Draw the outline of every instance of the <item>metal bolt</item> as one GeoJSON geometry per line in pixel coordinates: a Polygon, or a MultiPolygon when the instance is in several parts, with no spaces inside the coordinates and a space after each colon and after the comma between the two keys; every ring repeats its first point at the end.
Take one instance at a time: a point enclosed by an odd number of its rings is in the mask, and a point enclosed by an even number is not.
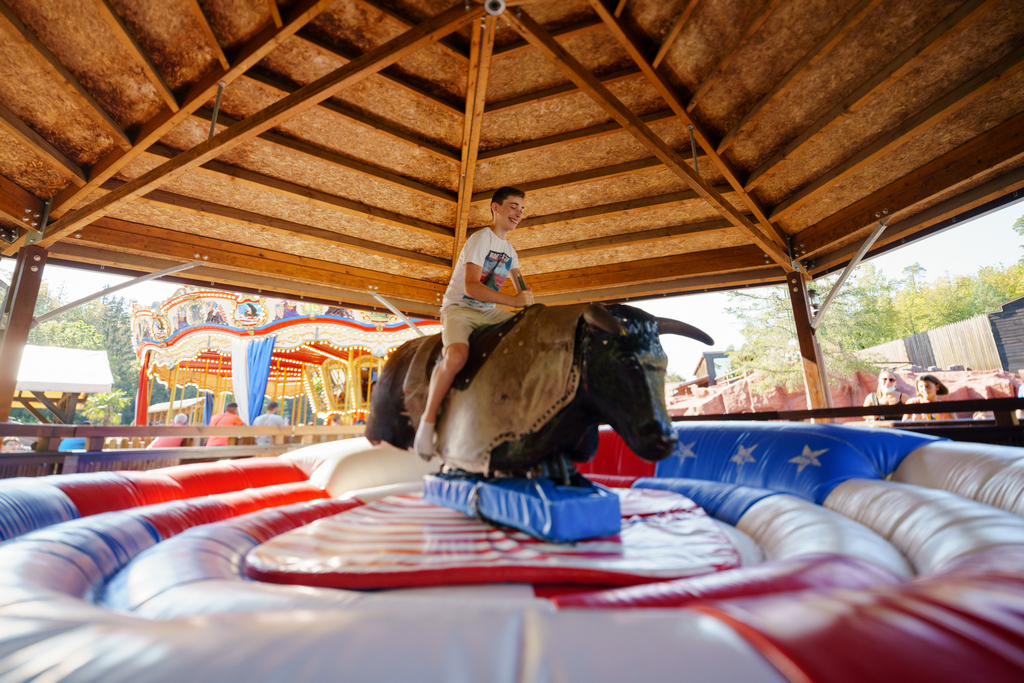
{"type": "Polygon", "coordinates": [[[194,253],[194,258],[198,258],[197,259],[200,257],[200,254],[198,253],[194,253]]]}
{"type": "Polygon", "coordinates": [[[80,232],[74,234],[76,238],[80,238],[82,237],[82,233],[80,232]]]}
{"type": "Polygon", "coordinates": [[[880,218],[881,214],[880,212],[876,212],[875,216],[876,218],[880,218]]]}
{"type": "Polygon", "coordinates": [[[37,254],[33,256],[33,260],[37,262],[41,261],[41,256],[37,254]]]}
{"type": "Polygon", "coordinates": [[[32,221],[31,224],[32,227],[35,227],[39,224],[35,221],[32,221]]]}
{"type": "Polygon", "coordinates": [[[24,217],[22,218],[23,222],[29,222],[29,218],[28,217],[24,217]]]}
{"type": "Polygon", "coordinates": [[[99,268],[100,270],[104,270],[105,269],[105,265],[100,265],[99,268]]]}
{"type": "Polygon", "coordinates": [[[209,259],[208,255],[203,255],[203,260],[207,260],[209,259]]]}
{"type": "Polygon", "coordinates": [[[38,267],[34,265],[29,269],[33,272],[37,272],[38,271],[38,267]]]}
{"type": "Polygon", "coordinates": [[[888,207],[882,210],[883,215],[887,215],[889,211],[888,207]]]}
{"type": "Polygon", "coordinates": [[[39,217],[40,219],[40,214],[35,212],[34,217],[38,219],[39,217]]]}
{"type": "Polygon", "coordinates": [[[792,291],[794,292],[798,292],[798,288],[796,288],[794,287],[792,291]]]}

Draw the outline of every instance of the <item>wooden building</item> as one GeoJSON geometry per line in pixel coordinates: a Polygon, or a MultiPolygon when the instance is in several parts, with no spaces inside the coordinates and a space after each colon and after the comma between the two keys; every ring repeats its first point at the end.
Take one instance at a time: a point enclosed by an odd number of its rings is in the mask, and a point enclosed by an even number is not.
{"type": "Polygon", "coordinates": [[[29,322],[39,275],[47,262],[142,274],[193,261],[199,265],[173,276],[179,282],[368,307],[376,293],[416,316],[433,315],[466,235],[490,223],[489,194],[503,184],[526,189],[528,216],[511,237],[539,302],[611,301],[784,282],[790,286],[812,405],[824,405],[826,393],[805,290],[808,280],[847,264],[882,219],[888,222],[871,253],[906,243],[1010,200],[1024,182],[1024,16],[1018,0],[505,0],[402,0],[0,0],[0,225],[10,240],[4,254],[20,257],[0,353],[0,419],[29,322]]]}

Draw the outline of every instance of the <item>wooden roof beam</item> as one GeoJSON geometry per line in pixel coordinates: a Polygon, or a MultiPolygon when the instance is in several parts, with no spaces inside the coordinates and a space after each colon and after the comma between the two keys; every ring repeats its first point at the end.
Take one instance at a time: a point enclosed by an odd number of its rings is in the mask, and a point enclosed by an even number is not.
{"type": "MultiPolygon", "coordinates": [[[[260,231],[267,231],[282,235],[338,246],[376,256],[395,259],[406,263],[427,265],[447,268],[450,264],[444,259],[367,240],[353,237],[340,233],[299,223],[173,193],[162,190],[156,190],[136,199],[134,203],[141,203],[235,224],[260,231]]],[[[104,190],[114,191],[126,183],[111,179],[102,185],[104,190]]]]}
{"type": "MultiPolygon", "coordinates": [[[[676,207],[703,200],[693,189],[676,192],[572,210],[558,213],[530,217],[523,219],[517,227],[517,230],[534,230],[554,225],[561,225],[584,221],[590,221],[635,213],[676,207]]],[[[732,191],[727,185],[717,188],[725,195],[732,191]]]]}
{"type": "Polygon", "coordinates": [[[271,20],[275,27],[280,28],[283,26],[283,20],[278,7],[276,0],[263,0],[268,4],[271,20]]]}
{"type": "Polygon", "coordinates": [[[414,52],[439,37],[455,30],[482,14],[482,7],[471,7],[468,11],[461,5],[457,5],[410,31],[368,52],[359,58],[309,84],[156,168],[142,175],[116,190],[62,216],[41,243],[44,247],[113,210],[120,204],[148,192],[256,136],[328,98],[345,87],[361,81],[414,52]]]}
{"type": "MultiPolygon", "coordinates": [[[[179,110],[175,112],[166,107],[141,127],[130,150],[115,149],[103,157],[91,168],[87,185],[80,188],[70,186],[53,198],[50,217],[58,218],[90,194],[168,132],[215,96],[220,82],[231,83],[292,35],[302,26],[335,0],[298,0],[289,11],[288,18],[281,30],[267,26],[240,49],[230,69],[226,71],[218,64],[191,88],[179,110]]],[[[13,254],[23,243],[23,237],[3,249],[5,255],[13,254]]]]}
{"type": "MultiPolygon", "coordinates": [[[[603,22],[599,19],[591,18],[575,24],[550,31],[551,35],[556,38],[572,36],[590,32],[603,26],[603,22]]],[[[530,44],[524,40],[520,39],[495,48],[493,53],[495,56],[519,51],[530,47],[530,44]]]]}
{"type": "MultiPolygon", "coordinates": [[[[686,0],[687,3],[681,12],[676,18],[661,45],[657,53],[651,61],[651,66],[656,69],[662,62],[684,26],[691,16],[697,5],[698,0],[686,0]]],[[[617,7],[614,17],[618,20],[622,12],[617,7]]]]}
{"type": "MultiPolygon", "coordinates": [[[[216,58],[224,70],[230,69],[230,63],[214,33],[212,27],[204,13],[198,0],[185,0],[187,6],[199,24],[216,58]]],[[[273,3],[275,7],[277,3],[273,3]]]]}
{"type": "MultiPolygon", "coordinates": [[[[382,223],[435,237],[452,238],[454,233],[452,229],[343,198],[283,180],[217,161],[210,161],[196,168],[194,172],[207,174],[231,182],[236,182],[261,191],[270,192],[287,198],[306,202],[363,219],[382,223]]],[[[154,145],[143,155],[163,161],[174,158],[182,152],[160,145],[154,145]]]]}
{"type": "MultiPolygon", "coordinates": [[[[361,3],[370,7],[394,19],[403,24],[407,28],[411,28],[417,23],[404,14],[373,0],[360,0],[361,3]]],[[[468,63],[469,59],[469,54],[449,37],[438,40],[438,44],[445,48],[447,52],[453,56],[460,58],[460,60],[468,63]]]]}
{"type": "Polygon", "coordinates": [[[779,204],[772,212],[772,219],[788,214],[824,192],[829,188],[905,143],[912,136],[919,136],[964,107],[973,102],[1024,68],[1024,45],[983,70],[971,79],[931,104],[887,133],[867,144],[846,160],[827,171],[818,175],[808,184],[779,204]]]}
{"type": "Polygon", "coordinates": [[[479,25],[471,25],[472,34],[468,75],[466,108],[461,153],[460,181],[456,214],[455,233],[450,266],[455,267],[467,237],[467,230],[472,198],[487,84],[497,22],[496,17],[488,16],[479,25]]]}
{"type": "MultiPolygon", "coordinates": [[[[773,245],[771,250],[766,250],[776,261],[788,249],[786,237],[778,227],[770,221],[766,211],[759,201],[745,189],[735,168],[722,156],[716,152],[717,144],[709,138],[700,122],[686,109],[669,81],[647,62],[639,42],[620,20],[615,19],[600,0],[588,0],[592,6],[609,28],[613,36],[627,51],[648,80],[684,124],[691,126],[694,137],[702,149],[723,175],[755,217],[757,227],[752,229],[760,235],[757,239],[765,239],[773,245]]],[[[793,267],[787,263],[784,268],[793,267]]]]}
{"type": "Polygon", "coordinates": [[[735,229],[731,223],[723,219],[711,221],[679,225],[577,241],[561,243],[521,250],[518,254],[520,261],[537,260],[568,253],[578,253],[603,250],[613,248],[655,244],[674,240],[682,236],[705,234],[726,230],[730,231],[735,229]]]}
{"type": "Polygon", "coordinates": [[[109,0],[94,0],[94,4],[102,17],[108,24],[122,46],[134,60],[138,63],[147,79],[154,87],[158,95],[172,111],[177,111],[180,106],[173,93],[156,66],[136,40],[109,0]]]}
{"type": "Polygon", "coordinates": [[[859,87],[803,131],[768,160],[762,164],[749,175],[746,182],[747,191],[756,188],[774,170],[799,148],[831,125],[839,125],[857,111],[863,108],[896,82],[966,29],[988,11],[995,0],[969,0],[939,21],[935,26],[859,87]]]}
{"type": "MultiPolygon", "coordinates": [[[[538,102],[578,92],[579,89],[573,82],[564,84],[528,93],[504,100],[490,103],[485,108],[485,113],[491,113],[503,109],[529,105],[538,102]]],[[[630,67],[618,71],[600,75],[596,77],[601,83],[610,83],[631,78],[639,74],[640,70],[634,67],[630,67]]]]}
{"type": "Polygon", "coordinates": [[[87,182],[84,172],[61,152],[35,132],[8,108],[0,104],[0,128],[14,138],[28,150],[32,152],[50,168],[71,181],[74,185],[81,186],[87,182]]]}
{"type": "Polygon", "coordinates": [[[38,221],[43,212],[44,202],[0,174],[0,211],[27,227],[31,225],[31,221],[38,221]]]}
{"type": "MultiPolygon", "coordinates": [[[[452,192],[416,181],[371,164],[348,157],[316,146],[311,143],[271,132],[265,132],[255,136],[260,139],[358,174],[395,187],[411,191],[419,195],[445,201],[454,204],[457,196],[452,192]]],[[[227,130],[232,126],[237,125],[238,121],[220,113],[217,120],[227,130]]],[[[195,113],[196,117],[209,122],[212,118],[212,111],[204,108],[195,113]]]]}
{"type": "Polygon", "coordinates": [[[716,151],[721,154],[730,147],[737,133],[764,108],[773,101],[789,85],[797,81],[825,57],[867,16],[880,4],[883,0],[860,0],[850,11],[833,26],[831,30],[816,43],[755,105],[752,109],[747,112],[740,121],[733,126],[720,141],[716,151]]]}
{"type": "MultiPolygon", "coordinates": [[[[458,153],[442,147],[383,121],[372,118],[355,110],[346,107],[334,100],[329,100],[320,103],[318,107],[344,119],[349,122],[388,136],[397,141],[415,146],[437,157],[455,161],[461,161],[458,153]]],[[[288,84],[270,76],[251,71],[242,78],[277,90],[286,94],[290,94],[298,90],[299,86],[288,84]]]]}
{"type": "MultiPolygon", "coordinates": [[[[793,270],[788,253],[770,235],[766,235],[693,170],[683,158],[668,146],[553,39],[525,13],[519,14],[518,10],[509,16],[509,20],[520,33],[540,50],[611,116],[668,167],[688,184],[726,218],[747,235],[765,253],[787,270],[793,270]]],[[[592,0],[592,5],[600,8],[599,13],[606,22],[617,22],[598,0],[592,0]]],[[[677,115],[685,116],[685,110],[677,115]]]]}
{"type": "Polygon", "coordinates": [[[707,92],[717,75],[726,69],[738,53],[749,43],[750,39],[784,0],[769,0],[765,6],[747,24],[736,42],[719,60],[693,93],[687,107],[687,111],[693,111],[707,92]]]}
{"type": "Polygon", "coordinates": [[[111,136],[115,145],[127,149],[131,146],[131,142],[123,129],[103,108],[81,84],[63,65],[59,60],[17,16],[5,2],[0,2],[0,16],[26,41],[29,53],[40,68],[51,75],[64,93],[81,108],[83,112],[107,133],[111,136]]]}

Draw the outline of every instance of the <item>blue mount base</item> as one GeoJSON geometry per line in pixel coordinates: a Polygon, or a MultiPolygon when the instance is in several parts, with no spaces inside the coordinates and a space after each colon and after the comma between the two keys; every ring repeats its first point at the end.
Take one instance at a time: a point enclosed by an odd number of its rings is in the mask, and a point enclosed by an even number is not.
{"type": "Polygon", "coordinates": [[[578,485],[565,486],[547,478],[488,478],[481,475],[466,475],[441,474],[424,476],[424,499],[433,504],[453,508],[473,517],[480,517],[497,524],[514,528],[545,541],[564,543],[617,534],[622,526],[618,496],[607,489],[593,484],[581,476],[573,478],[578,485]]]}

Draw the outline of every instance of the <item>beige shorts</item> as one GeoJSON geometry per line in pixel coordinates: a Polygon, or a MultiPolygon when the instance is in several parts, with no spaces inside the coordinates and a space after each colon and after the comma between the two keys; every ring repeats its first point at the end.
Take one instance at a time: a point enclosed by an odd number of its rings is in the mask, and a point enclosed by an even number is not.
{"type": "Polygon", "coordinates": [[[503,322],[513,317],[514,313],[496,307],[489,309],[480,310],[458,305],[450,305],[443,310],[441,315],[442,327],[442,338],[443,346],[447,347],[453,344],[468,344],[469,338],[473,331],[482,327],[503,322]]]}

